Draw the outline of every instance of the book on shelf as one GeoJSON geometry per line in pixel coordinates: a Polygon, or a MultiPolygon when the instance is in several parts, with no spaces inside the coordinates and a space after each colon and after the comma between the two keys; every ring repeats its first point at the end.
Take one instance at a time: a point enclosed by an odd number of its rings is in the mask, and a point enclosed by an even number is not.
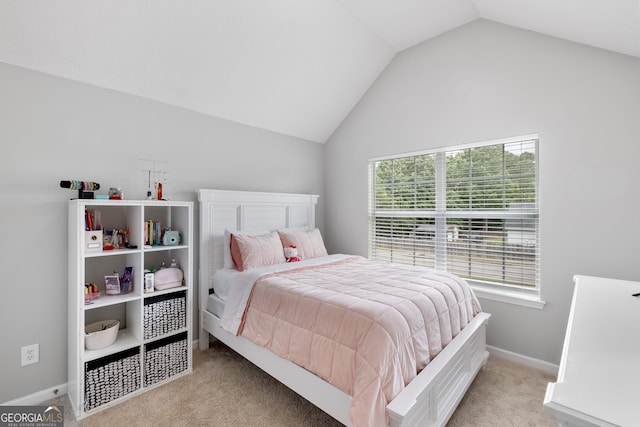
{"type": "Polygon", "coordinates": [[[145,245],[155,246],[160,245],[162,241],[162,226],[160,221],[148,220],[144,223],[145,235],[145,245]]]}
{"type": "Polygon", "coordinates": [[[85,231],[89,231],[100,230],[102,229],[101,218],[101,214],[99,210],[95,210],[85,209],[85,231]]]}

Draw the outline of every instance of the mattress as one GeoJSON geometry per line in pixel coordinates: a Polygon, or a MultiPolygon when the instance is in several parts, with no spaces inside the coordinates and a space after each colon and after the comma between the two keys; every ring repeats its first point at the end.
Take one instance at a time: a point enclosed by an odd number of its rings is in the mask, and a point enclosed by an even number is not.
{"type": "Polygon", "coordinates": [[[237,275],[238,271],[234,269],[221,269],[216,272],[211,280],[213,285],[213,290],[214,292],[209,295],[207,301],[207,311],[219,317],[222,317],[224,311],[224,307],[228,297],[229,291],[233,283],[233,277],[237,275]]]}
{"type": "Polygon", "coordinates": [[[229,268],[227,269],[221,269],[217,271],[214,275],[212,279],[213,288],[215,293],[221,300],[226,301],[234,281],[234,278],[240,274],[238,270],[229,268]]]}
{"type": "Polygon", "coordinates": [[[224,310],[225,301],[220,298],[217,294],[213,293],[208,296],[207,302],[207,311],[213,314],[218,317],[221,317],[224,310]]]}

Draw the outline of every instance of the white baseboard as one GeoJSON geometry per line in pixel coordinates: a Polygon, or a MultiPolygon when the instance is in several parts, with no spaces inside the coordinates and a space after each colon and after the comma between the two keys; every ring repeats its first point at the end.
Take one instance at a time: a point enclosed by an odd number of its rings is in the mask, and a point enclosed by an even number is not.
{"type": "Polygon", "coordinates": [[[529,367],[537,369],[550,374],[557,376],[559,368],[559,366],[542,360],[533,358],[516,353],[510,351],[487,345],[487,349],[491,355],[512,361],[529,367]]]}
{"type": "Polygon", "coordinates": [[[64,383],[57,386],[51,387],[47,389],[39,391],[29,395],[25,396],[9,401],[3,403],[0,405],[7,406],[14,406],[37,405],[41,404],[43,402],[53,399],[57,397],[64,396],[67,392],[67,383],[64,383]]]}
{"type": "MultiPolygon", "coordinates": [[[[554,364],[537,359],[515,353],[510,351],[487,345],[487,349],[490,354],[530,367],[541,370],[552,375],[557,375],[559,366],[554,364]]],[[[63,395],[67,393],[67,384],[64,383],[26,396],[2,403],[0,405],[7,406],[33,405],[37,405],[49,400],[63,395]]],[[[192,347],[195,352],[198,348],[198,341],[194,341],[192,347]]]]}
{"type": "MultiPolygon", "coordinates": [[[[3,406],[15,406],[38,405],[44,402],[66,394],[68,389],[66,383],[46,389],[36,392],[32,394],[11,400],[0,404],[3,406]]],[[[199,340],[194,340],[192,348],[195,352],[198,348],[199,340]]]]}

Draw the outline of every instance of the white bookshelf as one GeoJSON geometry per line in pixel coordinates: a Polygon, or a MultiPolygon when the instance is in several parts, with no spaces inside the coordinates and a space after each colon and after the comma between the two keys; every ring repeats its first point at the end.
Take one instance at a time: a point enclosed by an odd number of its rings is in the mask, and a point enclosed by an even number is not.
{"type": "Polygon", "coordinates": [[[77,199],[69,201],[68,326],[68,393],[76,418],[80,419],[159,385],[175,379],[192,371],[193,228],[193,202],[77,199]],[[109,250],[87,250],[85,214],[87,210],[98,211],[103,230],[129,230],[128,246],[109,250]],[[144,291],[144,269],[169,267],[171,260],[176,260],[184,275],[183,286],[148,293],[144,291]],[[85,324],[111,319],[120,320],[120,328],[116,342],[105,348],[87,351],[84,344],[85,324]],[[144,223],[148,220],[160,222],[162,226],[179,232],[182,241],[176,246],[145,245],[145,230],[144,223]],[[122,276],[125,267],[133,267],[133,292],[113,296],[106,294],[104,276],[116,272],[122,276]],[[96,283],[101,296],[87,304],[85,300],[85,283],[96,283]],[[96,383],[95,378],[104,379],[105,383],[96,383]],[[149,334],[153,330],[161,329],[161,333],[149,334]],[[116,384],[111,391],[108,384],[116,384]]]}

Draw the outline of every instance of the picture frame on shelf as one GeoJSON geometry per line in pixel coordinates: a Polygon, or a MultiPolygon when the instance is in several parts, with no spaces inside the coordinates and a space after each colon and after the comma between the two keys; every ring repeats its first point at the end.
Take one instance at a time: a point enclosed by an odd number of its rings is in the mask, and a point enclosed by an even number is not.
{"type": "Polygon", "coordinates": [[[112,275],[105,275],[105,286],[107,295],[117,295],[121,294],[120,279],[119,275],[116,272],[112,275]]]}

